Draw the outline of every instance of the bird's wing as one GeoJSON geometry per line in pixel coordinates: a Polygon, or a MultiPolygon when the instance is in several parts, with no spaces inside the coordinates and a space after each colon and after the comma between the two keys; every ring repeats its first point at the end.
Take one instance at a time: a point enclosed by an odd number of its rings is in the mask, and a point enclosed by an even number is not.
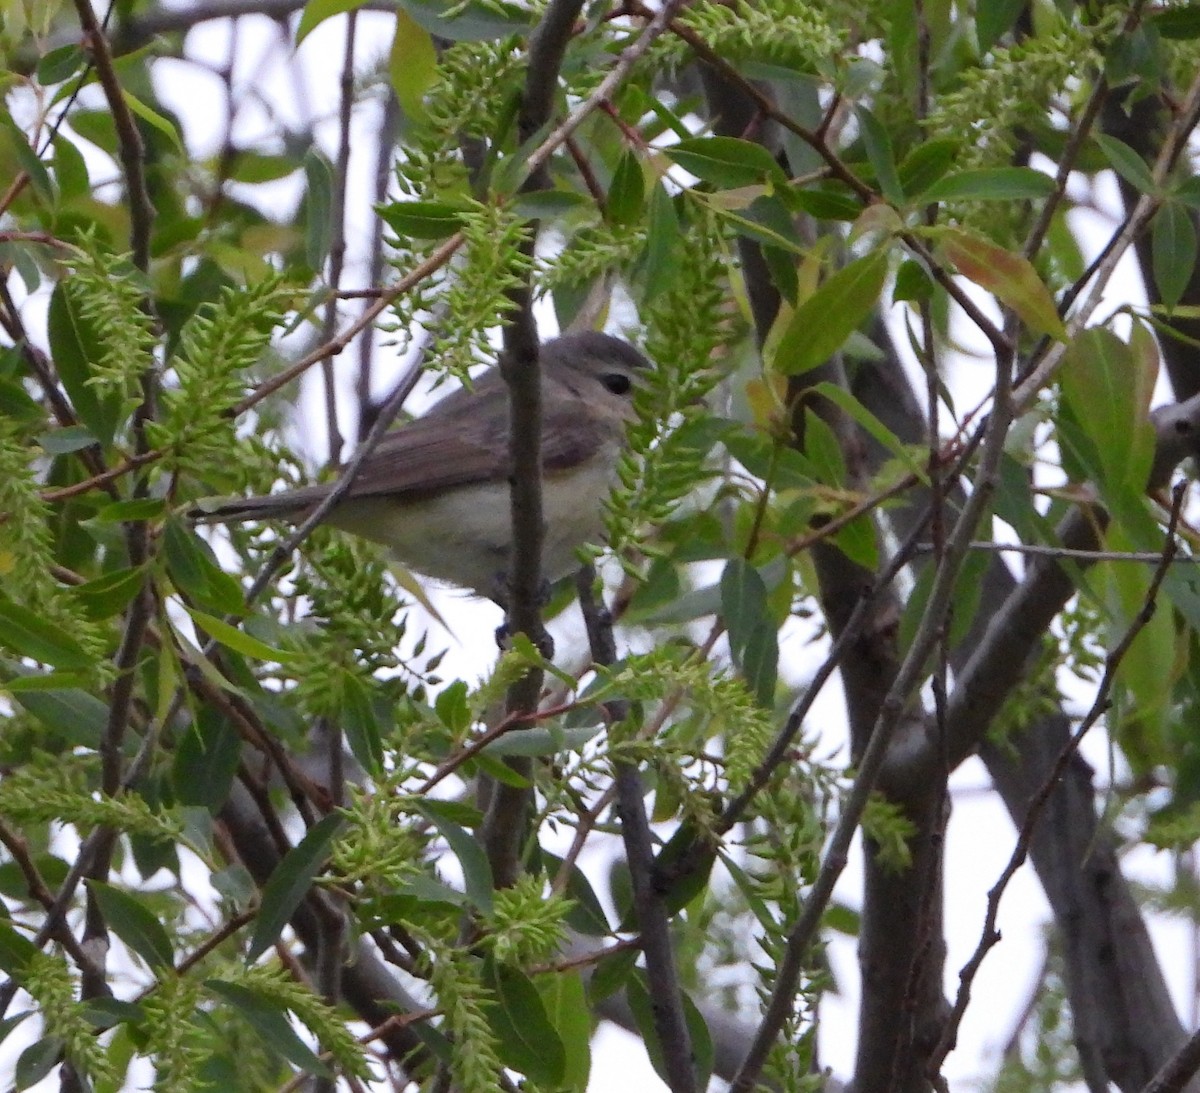
{"type": "MultiPolygon", "coordinates": [[[[351,498],[386,495],[415,500],[445,489],[507,479],[510,474],[508,392],[498,375],[489,375],[471,392],[456,393],[438,403],[429,413],[385,437],[361,468],[350,491],[351,498]]],[[[544,389],[542,464],[546,473],[563,472],[592,457],[608,439],[608,430],[585,412],[585,403],[573,392],[548,383],[544,389]]]]}
{"type": "Polygon", "coordinates": [[[502,385],[480,385],[474,393],[458,392],[443,400],[424,416],[385,436],[361,467],[350,490],[351,498],[385,495],[414,500],[450,488],[501,479],[506,475],[505,441],[495,438],[507,434],[506,392],[502,385]]]}

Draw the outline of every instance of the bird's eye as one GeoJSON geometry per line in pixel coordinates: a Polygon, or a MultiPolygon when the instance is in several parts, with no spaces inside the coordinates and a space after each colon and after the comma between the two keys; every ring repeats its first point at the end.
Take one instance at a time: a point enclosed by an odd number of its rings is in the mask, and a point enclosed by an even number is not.
{"type": "Polygon", "coordinates": [[[630,377],[622,373],[607,373],[601,376],[601,381],[610,392],[616,395],[625,395],[632,389],[632,382],[630,377]]]}
{"type": "Polygon", "coordinates": [[[1186,419],[1176,420],[1174,428],[1179,435],[1185,435],[1191,432],[1192,426],[1191,422],[1186,419]]]}

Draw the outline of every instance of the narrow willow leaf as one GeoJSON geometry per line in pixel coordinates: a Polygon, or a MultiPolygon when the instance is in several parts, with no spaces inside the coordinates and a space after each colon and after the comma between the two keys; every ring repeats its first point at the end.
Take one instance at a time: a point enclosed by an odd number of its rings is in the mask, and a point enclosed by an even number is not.
{"type": "Polygon", "coordinates": [[[652,188],[649,206],[649,223],[642,276],[644,287],[643,298],[647,304],[657,295],[668,290],[676,278],[682,234],[678,216],[672,199],[661,182],[652,188]]]}
{"type": "Polygon", "coordinates": [[[22,1052],[16,1063],[14,1075],[16,1091],[24,1090],[41,1082],[63,1058],[64,1044],[58,1037],[47,1036],[32,1044],[22,1052]]]}
{"type": "Polygon", "coordinates": [[[409,13],[418,24],[435,36],[452,42],[497,39],[528,32],[530,25],[530,12],[513,4],[502,3],[497,0],[484,0],[450,3],[445,0],[400,0],[400,6],[409,13]]]}
{"type": "Polygon", "coordinates": [[[334,175],[330,162],[316,150],[310,149],[303,160],[306,184],[303,207],[305,242],[305,256],[308,267],[315,271],[322,269],[330,248],[332,237],[334,175]]]}
{"type": "Polygon", "coordinates": [[[356,10],[365,4],[367,0],[308,0],[304,7],[296,35],[296,46],[298,47],[310,33],[325,21],[337,15],[356,10]]]}
{"type": "Polygon", "coordinates": [[[904,199],[904,193],[900,183],[890,138],[886,128],[865,106],[859,105],[855,111],[866,151],[884,197],[893,204],[901,204],[904,199]]]}
{"type": "MultiPolygon", "coordinates": [[[[565,894],[575,905],[566,919],[572,928],[590,936],[607,937],[611,932],[606,913],[586,875],[577,865],[571,864],[565,894]]],[[[542,848],[540,852],[544,869],[551,876],[556,875],[565,860],[542,848]]]]}
{"type": "Polygon", "coordinates": [[[150,107],[126,89],[122,88],[122,96],[132,112],[146,123],[166,136],[177,152],[184,154],[184,145],[177,128],[171,121],[150,107]]]}
{"type": "Polygon", "coordinates": [[[188,608],[189,613],[198,625],[220,644],[250,658],[283,664],[294,662],[298,654],[273,647],[214,616],[193,608],[188,608]]]}
{"type": "Polygon", "coordinates": [[[38,435],[37,440],[40,447],[49,455],[61,455],[73,453],[98,443],[96,436],[85,426],[69,426],[38,435]]]}
{"type": "Polygon", "coordinates": [[[1154,434],[1146,413],[1155,378],[1152,367],[1140,364],[1128,345],[1106,328],[1096,327],[1081,331],[1069,345],[1062,374],[1063,394],[1075,420],[1090,443],[1091,456],[1086,449],[1079,454],[1096,462],[1086,470],[1109,496],[1139,497],[1144,489],[1153,460],[1154,434]]]}
{"type": "Polygon", "coordinates": [[[1197,260],[1197,235],[1191,212],[1179,202],[1168,201],[1160,207],[1154,218],[1152,226],[1152,264],[1154,280],[1163,304],[1170,310],[1179,302],[1195,269],[1197,260]]]}
{"type": "Polygon", "coordinates": [[[366,685],[352,672],[343,672],[342,677],[342,718],[341,722],[350,751],[366,772],[373,776],[381,775],[383,769],[384,751],[378,723],[366,685]]]}
{"type": "Polygon", "coordinates": [[[311,888],[315,877],[328,857],[330,844],[345,821],[340,814],[332,813],[311,827],[301,842],[289,851],[275,868],[264,888],[255,930],[247,955],[247,962],[253,962],[273,944],[311,888]]]}
{"type": "Polygon", "coordinates": [[[243,984],[218,980],[207,980],[204,985],[226,1001],[250,1026],[265,1046],[305,1072],[332,1078],[332,1072],[296,1033],[290,1024],[288,1011],[276,999],[243,984]]]}
{"type": "Polygon", "coordinates": [[[92,663],[92,658],[72,635],[47,619],[41,614],[14,602],[0,594],[0,645],[19,655],[59,668],[70,670],[87,669],[92,663]]]}
{"type": "MultiPolygon", "coordinates": [[[[652,1000],[644,972],[638,971],[628,982],[626,992],[627,999],[654,1069],[664,1082],[670,1081],[665,1065],[661,1042],[658,1037],[652,1000]]],[[[685,1020],[691,1041],[692,1057],[696,1075],[696,1089],[706,1089],[713,1062],[713,1044],[706,1022],[686,991],[682,996],[685,1020]]]]}
{"type": "Polygon", "coordinates": [[[392,87],[402,108],[409,117],[421,120],[426,114],[424,96],[437,80],[437,54],[429,31],[419,26],[402,7],[396,10],[396,27],[389,59],[389,76],[392,87]]]}
{"type": "Polygon", "coordinates": [[[784,375],[797,375],[824,364],[869,315],[878,302],[887,272],[888,260],[886,251],[878,250],[858,259],[832,275],[806,300],[797,308],[778,342],[771,362],[774,370],[784,375]]]}
{"type": "Polygon", "coordinates": [[[582,975],[578,970],[562,973],[537,975],[534,983],[541,996],[546,1013],[564,1049],[564,1065],[559,1087],[567,1093],[586,1093],[591,1067],[590,1043],[592,1026],[592,1016],[582,975]]]}
{"type": "Polygon", "coordinates": [[[1178,40],[1187,40],[1200,38],[1200,4],[1190,4],[1161,9],[1146,21],[1164,38],[1178,40]]]}
{"type": "Polygon", "coordinates": [[[458,860],[463,871],[467,895],[477,907],[486,912],[492,909],[493,882],[491,868],[485,853],[479,842],[462,827],[453,817],[455,813],[449,802],[425,800],[417,804],[418,811],[428,819],[445,839],[458,860]]]}
{"type": "Polygon", "coordinates": [[[1013,25],[1026,6],[1026,0],[977,0],[976,9],[976,34],[980,54],[986,54],[1013,25]]]}
{"type": "Polygon", "coordinates": [[[992,293],[1003,303],[1010,308],[1034,331],[1065,341],[1067,335],[1050,293],[1028,260],[980,237],[960,230],[947,232],[943,244],[945,254],[961,274],[992,293]]]}
{"type": "Polygon", "coordinates": [[[923,142],[906,155],[897,169],[899,182],[905,194],[921,194],[930,187],[952,167],[961,150],[960,141],[950,139],[937,139],[923,142]]]}
{"type": "Polygon", "coordinates": [[[1143,159],[1133,148],[1116,138],[1101,133],[1093,137],[1110,166],[1127,182],[1140,192],[1148,194],[1154,193],[1157,189],[1149,168],[1143,159]]]}
{"type": "Polygon", "coordinates": [[[51,295],[47,319],[47,329],[51,352],[62,383],[80,420],[105,446],[111,443],[122,412],[119,392],[101,397],[88,381],[94,375],[91,352],[98,340],[90,321],[84,318],[66,283],[61,281],[51,295]]]}
{"type": "Polygon", "coordinates": [[[722,614],[727,629],[731,655],[748,688],[762,707],[773,707],[778,665],[778,644],[776,628],[769,614],[766,585],[758,571],[741,557],[727,561],[720,583],[722,614]]]}
{"type": "Polygon", "coordinates": [[[170,938],[160,919],[134,896],[129,893],[98,881],[88,880],[87,885],[108,926],[124,944],[157,971],[169,971],[174,965],[174,954],[170,938]]]}
{"type": "Polygon", "coordinates": [[[565,1072],[566,1052],[557,1030],[548,1018],[541,996],[531,980],[516,968],[489,958],[485,963],[484,981],[494,993],[497,1004],[487,1007],[488,1022],[497,1038],[500,1058],[507,1065],[524,1074],[540,1087],[559,1088],[565,1072]]]}
{"type": "Polygon", "coordinates": [[[449,204],[429,201],[399,201],[388,205],[381,205],[374,207],[381,218],[401,237],[422,240],[438,240],[450,237],[463,225],[463,210],[449,204]]]}
{"type": "Polygon", "coordinates": [[[1031,168],[1017,167],[966,170],[946,175],[920,194],[920,202],[987,200],[1037,200],[1048,196],[1055,190],[1055,181],[1049,175],[1031,168]]]}
{"type": "Polygon", "coordinates": [[[722,188],[734,188],[768,180],[781,184],[787,181],[785,174],[770,152],[761,144],[732,137],[710,136],[686,139],[664,149],[666,155],[700,179],[722,188]]]}
{"type": "Polygon", "coordinates": [[[605,215],[609,222],[616,225],[634,225],[641,217],[645,204],[645,183],[641,163],[634,150],[627,150],[620,159],[609,189],[605,215]]]}

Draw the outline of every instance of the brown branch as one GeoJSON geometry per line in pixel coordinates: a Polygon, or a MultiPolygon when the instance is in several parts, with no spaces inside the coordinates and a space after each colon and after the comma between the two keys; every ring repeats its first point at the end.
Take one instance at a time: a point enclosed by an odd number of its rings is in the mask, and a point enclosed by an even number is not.
{"type": "MultiPolygon", "coordinates": [[[[656,880],[652,836],[644,804],[645,791],[637,764],[625,759],[614,758],[616,809],[619,817],[633,892],[633,905],[647,968],[647,980],[653,1019],[669,1087],[673,1093],[695,1093],[696,1073],[670,931],[670,917],[664,897],[665,890],[656,880]]],[[[593,595],[591,567],[582,570],[576,583],[594,662],[609,667],[617,660],[610,617],[593,595]]],[[[607,705],[613,723],[620,723],[629,716],[629,704],[623,700],[615,700],[607,705]]]]}

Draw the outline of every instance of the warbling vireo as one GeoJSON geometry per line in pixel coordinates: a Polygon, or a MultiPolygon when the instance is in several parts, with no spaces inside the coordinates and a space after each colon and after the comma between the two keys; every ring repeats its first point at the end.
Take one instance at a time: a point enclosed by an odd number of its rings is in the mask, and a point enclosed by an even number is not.
{"type": "MultiPolygon", "coordinates": [[[[439,401],[428,413],[386,436],[364,461],[349,490],[328,514],[329,524],[386,545],[400,562],[424,574],[499,600],[508,569],[511,534],[509,491],[509,395],[498,370],[491,370],[474,384],[439,401]]],[[[638,374],[650,369],[646,358],[626,342],[599,332],[562,336],[541,346],[543,509],[546,526],[542,560],[543,576],[552,581],[569,574],[577,566],[576,548],[603,536],[603,501],[613,485],[638,374]]],[[[321,484],[265,496],[203,502],[189,514],[199,523],[249,520],[301,520],[326,498],[333,486],[321,484]]]]}

